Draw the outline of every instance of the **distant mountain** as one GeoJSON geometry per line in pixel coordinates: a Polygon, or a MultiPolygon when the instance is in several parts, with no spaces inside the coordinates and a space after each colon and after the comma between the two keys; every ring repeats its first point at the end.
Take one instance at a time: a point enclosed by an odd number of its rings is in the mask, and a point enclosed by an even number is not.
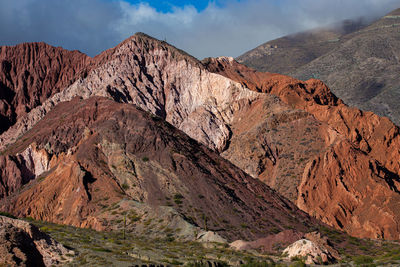
{"type": "Polygon", "coordinates": [[[347,39],[347,35],[363,28],[367,26],[367,22],[363,19],[357,20],[347,20],[329,27],[323,28],[319,28],[282,37],[265,43],[243,54],[235,59],[239,62],[259,71],[277,73],[288,75],[300,67],[305,65],[317,58],[335,49],[347,39]]]}
{"type": "MultiPolygon", "coordinates": [[[[399,100],[400,80],[398,74],[400,70],[400,40],[399,36],[400,22],[400,9],[398,9],[367,26],[350,33],[338,36],[330,41],[335,44],[323,45],[324,50],[315,49],[315,44],[310,42],[314,38],[307,38],[305,33],[298,35],[305,37],[301,39],[303,45],[300,49],[300,54],[309,54],[309,51],[317,51],[316,57],[308,57],[312,60],[304,60],[299,63],[295,56],[283,57],[279,60],[280,54],[274,52],[272,56],[268,56],[260,49],[255,49],[260,53],[253,57],[248,56],[250,52],[238,58],[240,61],[249,66],[264,71],[284,73],[303,80],[314,78],[320,79],[326,83],[338,97],[348,104],[366,110],[372,111],[382,116],[387,116],[398,125],[400,125],[400,111],[399,100]],[[280,61],[279,65],[286,65],[291,67],[283,68],[273,68],[274,63],[280,61]]],[[[291,37],[284,37],[283,40],[291,40],[291,37]]],[[[291,51],[287,50],[289,56],[291,51]]]]}

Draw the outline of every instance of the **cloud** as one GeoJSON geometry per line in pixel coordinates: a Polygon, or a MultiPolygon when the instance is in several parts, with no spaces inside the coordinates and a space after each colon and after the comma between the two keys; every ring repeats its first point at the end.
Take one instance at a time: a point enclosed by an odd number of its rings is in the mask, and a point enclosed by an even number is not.
{"type": "Polygon", "coordinates": [[[12,44],[28,41],[44,41],[53,45],[62,46],[68,49],[78,49],[93,56],[101,51],[114,46],[136,32],[141,31],[160,39],[164,39],[176,46],[199,58],[210,56],[236,56],[269,40],[288,34],[332,23],[349,18],[380,16],[400,6],[400,0],[252,0],[232,0],[218,1],[218,6],[214,1],[210,1],[208,7],[200,12],[191,5],[180,7],[174,7],[168,12],[161,12],[145,3],[134,4],[121,0],[0,0],[1,7],[0,14],[0,44],[12,44]]]}
{"type": "Polygon", "coordinates": [[[55,46],[62,46],[68,49],[77,49],[93,55],[116,44],[121,38],[120,33],[115,31],[112,27],[115,21],[118,21],[124,15],[118,3],[100,0],[0,0],[0,45],[10,45],[25,42],[34,42],[43,41],[55,46]]]}

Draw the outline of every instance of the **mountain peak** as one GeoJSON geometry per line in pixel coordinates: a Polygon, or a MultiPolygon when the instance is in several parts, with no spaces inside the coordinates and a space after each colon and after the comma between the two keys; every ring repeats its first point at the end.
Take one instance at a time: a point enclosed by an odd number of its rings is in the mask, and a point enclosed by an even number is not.
{"type": "Polygon", "coordinates": [[[166,49],[171,52],[171,55],[178,60],[184,59],[193,64],[197,66],[202,67],[202,65],[199,60],[186,52],[170,44],[164,40],[160,40],[142,32],[138,32],[133,35],[125,40],[119,45],[116,47],[120,47],[132,41],[137,43],[138,46],[140,42],[146,49],[146,51],[160,48],[162,49],[166,49]]]}
{"type": "Polygon", "coordinates": [[[386,15],[385,17],[390,16],[400,16],[400,8],[399,8],[395,10],[386,15]]]}

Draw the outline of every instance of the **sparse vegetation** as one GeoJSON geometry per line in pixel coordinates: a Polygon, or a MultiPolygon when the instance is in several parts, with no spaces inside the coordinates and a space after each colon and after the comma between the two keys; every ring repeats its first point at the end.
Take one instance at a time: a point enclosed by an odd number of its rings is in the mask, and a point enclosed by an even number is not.
{"type": "Polygon", "coordinates": [[[175,194],[173,198],[174,198],[174,202],[178,205],[182,204],[183,202],[182,200],[184,199],[183,195],[179,194],[175,194]]]}
{"type": "Polygon", "coordinates": [[[356,266],[376,266],[373,264],[374,260],[372,257],[363,255],[359,255],[361,256],[357,256],[353,257],[353,260],[356,266]]]}
{"type": "Polygon", "coordinates": [[[121,187],[123,188],[121,189],[128,190],[130,188],[128,184],[124,183],[124,185],[123,183],[121,187]]]}

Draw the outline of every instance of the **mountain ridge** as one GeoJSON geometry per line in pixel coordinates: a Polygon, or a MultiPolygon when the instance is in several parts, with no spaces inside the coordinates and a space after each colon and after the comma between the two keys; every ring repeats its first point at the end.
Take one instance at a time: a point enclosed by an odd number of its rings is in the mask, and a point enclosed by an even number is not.
{"type": "MultiPolygon", "coordinates": [[[[228,58],[207,59],[202,62],[191,62],[185,55],[175,56],[179,51],[156,40],[136,36],[129,38],[120,45],[104,52],[91,67],[87,74],[47,100],[1,136],[2,148],[9,144],[3,153],[6,158],[2,164],[11,164],[2,175],[7,178],[14,172],[16,179],[21,176],[16,169],[25,161],[34,163],[34,169],[30,169],[30,177],[36,181],[49,165],[33,143],[31,147],[26,143],[22,152],[12,145],[33,141],[28,137],[35,133],[34,128],[50,114],[56,120],[54,124],[63,124],[65,118],[52,112],[64,102],[72,101],[72,106],[78,105],[81,97],[84,104],[94,97],[104,97],[118,104],[133,104],[153,114],[160,120],[164,120],[215,152],[221,155],[256,178],[260,179],[319,219],[337,228],[359,237],[398,239],[398,233],[394,224],[385,228],[386,221],[375,221],[364,214],[364,208],[372,204],[387,209],[386,213],[396,219],[399,215],[394,206],[378,201],[382,197],[398,198],[397,187],[398,161],[399,129],[387,119],[349,107],[336,97],[323,82],[313,79],[304,82],[284,75],[256,72],[228,58]],[[325,194],[332,195],[336,187],[323,188],[324,179],[331,179],[331,184],[342,185],[340,178],[358,181],[361,177],[355,175],[355,170],[364,169],[368,182],[351,183],[354,188],[343,193],[340,205],[326,198],[325,194]],[[380,184],[379,199],[363,199],[355,203],[349,201],[369,186],[376,183],[380,184]],[[324,172],[323,160],[330,158],[328,170],[335,174],[330,176],[324,172]],[[356,161],[348,163],[345,157],[350,154],[359,159],[361,166],[356,161]],[[359,217],[337,215],[342,213],[351,214],[355,211],[360,211],[359,217]],[[324,211],[322,198],[333,205],[324,211]],[[305,156],[296,152],[296,148],[304,149],[305,156]],[[311,190],[309,186],[320,186],[321,190],[311,190]],[[340,168],[346,162],[347,169],[340,168]]],[[[61,168],[49,175],[55,180],[54,173],[70,173],[83,187],[93,184],[87,169],[90,164],[80,165],[69,153],[76,153],[73,148],[76,144],[62,138],[69,135],[68,130],[61,128],[65,131],[57,138],[51,133],[53,139],[46,151],[61,153],[70,164],[67,169],[61,168]],[[53,151],[51,143],[63,150],[53,151]]],[[[101,223],[93,219],[80,226],[100,227],[101,223]]],[[[82,127],[75,131],[77,135],[85,135],[89,138],[93,134],[89,128],[85,134],[82,127]]],[[[32,194],[28,194],[21,209],[25,215],[32,194]]],[[[101,114],[93,111],[86,121],[95,121],[101,114]]],[[[80,197],[89,202],[89,195],[82,189],[80,197]]],[[[106,124],[104,133],[117,126],[106,124]]],[[[108,157],[112,155],[112,145],[107,145],[108,150],[108,157]]],[[[125,155],[125,150],[116,145],[116,150],[125,155]]],[[[9,183],[15,192],[15,185],[24,180],[9,183]]],[[[101,166],[95,170],[99,173],[106,166],[101,166]]],[[[136,158],[131,160],[146,165],[136,158]]],[[[9,202],[3,207],[14,207],[9,202]]],[[[41,143],[42,149],[48,143],[41,143]]],[[[95,162],[101,161],[93,156],[95,162]]],[[[35,216],[41,216],[39,211],[35,216]]]]}

